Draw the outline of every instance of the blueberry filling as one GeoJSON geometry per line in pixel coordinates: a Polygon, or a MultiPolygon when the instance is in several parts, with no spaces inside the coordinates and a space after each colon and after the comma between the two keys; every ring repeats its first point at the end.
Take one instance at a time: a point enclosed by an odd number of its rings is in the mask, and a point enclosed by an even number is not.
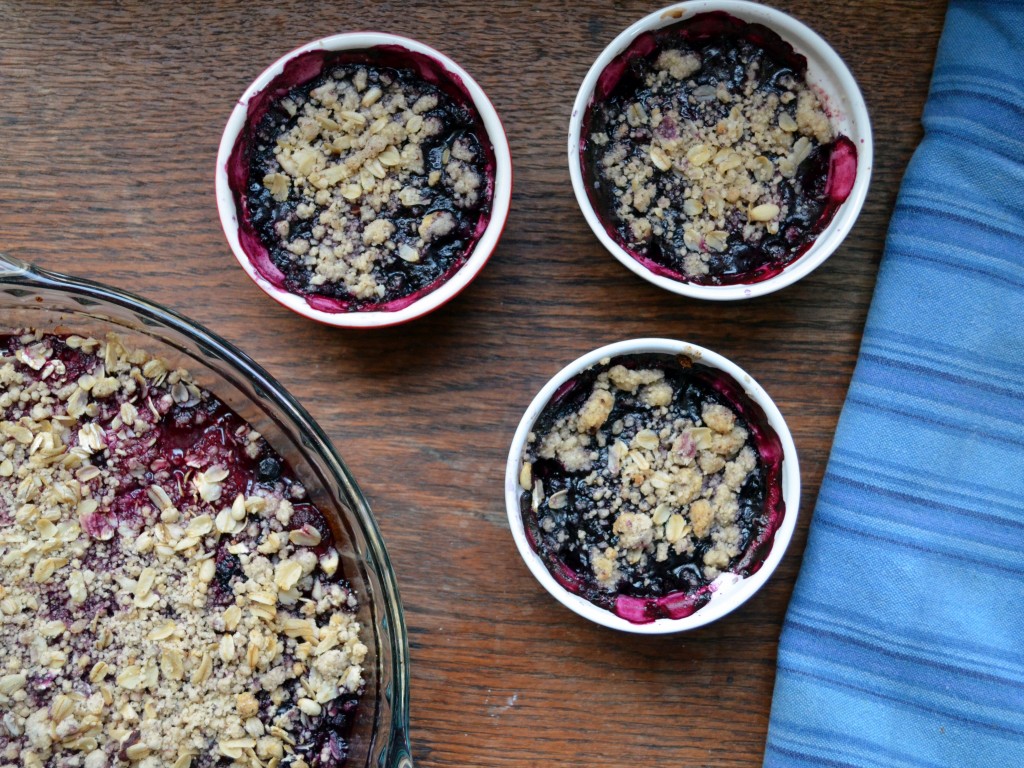
{"type": "Polygon", "coordinates": [[[590,601],[635,623],[688,616],[710,600],[714,580],[725,572],[746,576],[760,568],[784,513],[780,484],[781,446],[760,408],[721,372],[683,357],[647,354],[620,357],[585,370],[561,388],[536,421],[524,452],[520,504],[528,539],[559,584],[590,601]]]}
{"type": "Polygon", "coordinates": [[[856,171],[856,148],[847,137],[835,134],[818,93],[806,83],[807,60],[769,29],[718,12],[703,14],[643,35],[607,67],[598,82],[594,100],[584,120],[581,156],[590,199],[614,240],[654,273],[685,282],[714,285],[756,282],[777,274],[809,249],[849,195],[856,171]]]}
{"type": "Polygon", "coordinates": [[[305,54],[250,104],[249,119],[229,162],[229,177],[242,212],[240,240],[258,270],[274,284],[305,297],[312,307],[328,311],[397,310],[436,288],[464,264],[488,222],[493,188],[493,150],[465,89],[433,61],[400,49],[379,48],[371,51],[305,54]]]}

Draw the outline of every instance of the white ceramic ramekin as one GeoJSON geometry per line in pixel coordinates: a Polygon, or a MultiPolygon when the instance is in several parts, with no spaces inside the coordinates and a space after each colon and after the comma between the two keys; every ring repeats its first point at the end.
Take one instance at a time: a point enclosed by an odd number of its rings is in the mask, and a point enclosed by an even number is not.
{"type": "Polygon", "coordinates": [[[284,306],[304,316],[329,325],[352,328],[369,328],[396,325],[419,317],[441,306],[456,296],[473,280],[486,263],[497,245],[507,219],[511,200],[512,174],[509,145],[497,112],[484,92],[467,72],[445,55],[418,41],[390,34],[371,32],[358,32],[334,35],[311,42],[287,54],[268,67],[246,90],[231,113],[219,147],[216,172],[216,198],[221,222],[230,247],[243,269],[263,291],[284,306]],[[286,68],[301,68],[303,58],[323,52],[372,50],[397,50],[432,60],[450,81],[469,96],[494,150],[493,195],[488,223],[464,264],[444,282],[407,305],[392,311],[377,310],[338,312],[314,308],[304,296],[290,292],[274,284],[255,265],[240,241],[240,216],[229,174],[229,160],[246,126],[249,107],[286,68]]]}
{"type": "Polygon", "coordinates": [[[546,590],[562,604],[579,615],[606,627],[639,634],[665,634],[694,629],[719,619],[739,607],[764,585],[778,566],[792,537],[798,515],[800,496],[800,477],[796,449],[790,432],[780,412],[768,394],[744,371],[726,358],[702,347],[682,341],[656,338],[646,338],[618,342],[589,352],[565,367],[542,388],[525,412],[513,439],[506,467],[505,496],[508,518],[512,534],[521,556],[531,572],[546,590]],[[644,353],[682,355],[719,371],[734,382],[764,412],[768,426],[774,431],[782,447],[781,485],[784,515],[760,567],[745,578],[733,573],[723,573],[715,580],[711,600],[690,615],[680,618],[660,618],[648,623],[634,623],[569,591],[556,580],[528,540],[521,513],[520,498],[523,491],[519,483],[523,453],[528,437],[538,418],[560,387],[583,371],[607,358],[644,353]]]}
{"type": "Polygon", "coordinates": [[[854,78],[838,54],[817,34],[801,22],[778,10],[747,0],[694,0],[676,4],[650,14],[627,28],[601,53],[588,72],[575,100],[569,128],[568,155],[571,178],[576,198],[590,227],[604,247],[627,268],[649,282],[680,295],[709,300],[732,300],[750,298],[774,292],[799,280],[821,265],[839,246],[852,228],[867,195],[873,163],[872,135],[866,104],[854,78]],[[719,286],[691,283],[656,274],[643,265],[613,239],[600,215],[594,210],[583,176],[581,133],[585,116],[592,103],[598,81],[608,65],[629,47],[638,36],[682,21],[698,14],[720,11],[747,22],[761,24],[771,29],[807,59],[807,81],[821,94],[835,129],[853,142],[857,151],[856,177],[852,190],[829,224],[808,250],[779,273],[762,281],[719,286]]]}

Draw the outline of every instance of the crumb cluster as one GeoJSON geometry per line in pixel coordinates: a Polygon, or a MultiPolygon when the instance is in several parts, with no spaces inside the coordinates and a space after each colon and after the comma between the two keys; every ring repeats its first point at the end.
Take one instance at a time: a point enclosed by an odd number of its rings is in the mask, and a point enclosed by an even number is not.
{"type": "Polygon", "coordinates": [[[663,369],[613,366],[597,375],[582,405],[530,434],[524,452],[520,483],[530,500],[541,530],[567,552],[578,551],[580,561],[589,564],[589,577],[605,591],[616,591],[624,580],[650,586],[649,574],[670,559],[697,560],[704,579],[711,581],[739,555],[742,541],[738,495],[758,463],[747,432],[731,409],[717,402],[684,403],[677,384],[667,378],[663,369]],[[544,465],[549,487],[536,469],[544,465]]]}
{"type": "Polygon", "coordinates": [[[29,332],[0,344],[0,765],[4,768],[198,767],[217,765],[257,767],[335,765],[295,753],[300,732],[309,730],[338,697],[360,692],[366,647],[361,640],[354,594],[338,577],[339,553],[320,546],[325,534],[302,512],[305,490],[296,482],[248,483],[228,455],[234,450],[253,460],[269,454],[263,438],[241,420],[222,444],[180,445],[185,469],[174,469],[163,449],[170,424],[188,417],[200,425],[219,402],[193,382],[189,373],[139,351],[125,348],[117,338],[58,337],[29,332]]]}
{"type": "Polygon", "coordinates": [[[596,167],[607,188],[621,232],[634,252],[645,253],[654,244],[690,277],[708,276],[711,260],[737,242],[755,246],[784,227],[792,212],[793,200],[802,193],[797,170],[816,148],[831,143],[836,135],[815,91],[799,76],[787,70],[778,77],[766,77],[764,51],[748,43],[739,47],[735,67],[744,75],[731,81],[705,72],[705,52],[681,45],[664,49],[644,63],[638,90],[599,104],[589,139],[596,149],[596,167]]]}
{"type": "Polygon", "coordinates": [[[266,162],[256,164],[260,182],[277,203],[291,202],[274,216],[275,255],[308,276],[303,291],[321,292],[324,286],[336,286],[357,300],[381,300],[388,291],[386,268],[393,264],[417,265],[428,261],[441,244],[467,235],[459,214],[480,210],[487,195],[484,152],[472,131],[453,130],[451,98],[437,88],[422,81],[398,77],[391,70],[351,66],[337,68],[310,86],[293,90],[277,107],[287,114],[273,137],[274,147],[266,162]]]}

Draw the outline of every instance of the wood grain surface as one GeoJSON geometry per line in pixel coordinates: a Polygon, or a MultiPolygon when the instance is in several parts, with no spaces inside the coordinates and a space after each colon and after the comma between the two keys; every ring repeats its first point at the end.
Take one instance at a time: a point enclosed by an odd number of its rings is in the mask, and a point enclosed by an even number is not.
{"type": "Polygon", "coordinates": [[[758,766],[763,756],[780,628],[799,567],[813,507],[858,347],[899,181],[915,146],[945,4],[931,0],[780,0],[776,4],[817,29],[846,59],[867,97],[876,139],[876,170],[865,210],[847,241],[824,266],[792,288],[748,303],[703,303],[671,295],[637,279],[603,250],[584,222],[571,191],[564,150],[571,103],[589,64],[617,33],[658,4],[629,1],[299,3],[207,2],[34,3],[0,0],[0,248],[25,260],[134,291],[190,315],[251,354],[301,400],[331,436],[371,501],[399,577],[412,651],[412,737],[418,766],[758,766]],[[512,212],[501,245],[474,284],[447,307],[408,326],[374,332],[334,331],[292,314],[269,300],[239,269],[220,231],[213,190],[214,160],[221,132],[235,100],[254,77],[276,57],[316,36],[372,28],[416,37],[457,59],[489,93],[509,133],[516,179],[512,212]],[[702,344],[731,358],[758,378],[788,419],[800,454],[804,494],[796,538],[775,578],[741,610],[711,626],[683,636],[643,639],[595,627],[556,604],[528,573],[508,533],[502,491],[504,464],[516,423],[535,393],[562,365],[598,345],[635,336],[669,336],[702,344]]]}

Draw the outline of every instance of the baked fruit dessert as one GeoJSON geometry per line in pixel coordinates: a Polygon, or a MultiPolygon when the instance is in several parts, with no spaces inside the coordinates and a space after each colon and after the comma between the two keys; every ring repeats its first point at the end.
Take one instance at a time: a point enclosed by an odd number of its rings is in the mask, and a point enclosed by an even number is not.
{"type": "Polygon", "coordinates": [[[808,250],[850,194],[857,172],[857,148],[847,136],[837,135],[829,116],[830,104],[806,79],[807,60],[777,34],[761,24],[749,23],[722,12],[703,13],[640,36],[602,72],[581,128],[581,163],[590,201],[612,239],[652,273],[701,286],[759,282],[774,276],[808,250]]]}
{"type": "Polygon", "coordinates": [[[0,766],[100,768],[118,766],[202,768],[212,765],[342,767],[363,684],[363,665],[368,650],[361,637],[357,598],[344,577],[331,529],[289,466],[251,426],[181,369],[126,346],[113,335],[103,340],[29,332],[0,339],[0,766]]]}
{"type": "Polygon", "coordinates": [[[246,123],[230,156],[228,173],[240,219],[240,244],[259,272],[275,286],[304,297],[313,308],[330,312],[398,311],[440,286],[465,264],[489,222],[494,192],[495,153],[468,91],[433,59],[395,45],[355,51],[306,51],[289,64],[249,106],[246,123]]]}
{"type": "Polygon", "coordinates": [[[724,574],[751,575],[762,565],[786,511],[781,489],[782,444],[761,410],[730,376],[683,355],[645,353],[606,358],[563,384],[541,412],[526,439],[520,471],[520,509],[528,541],[557,582],[567,590],[635,624],[689,616],[710,600],[717,579],[724,574]]]}

